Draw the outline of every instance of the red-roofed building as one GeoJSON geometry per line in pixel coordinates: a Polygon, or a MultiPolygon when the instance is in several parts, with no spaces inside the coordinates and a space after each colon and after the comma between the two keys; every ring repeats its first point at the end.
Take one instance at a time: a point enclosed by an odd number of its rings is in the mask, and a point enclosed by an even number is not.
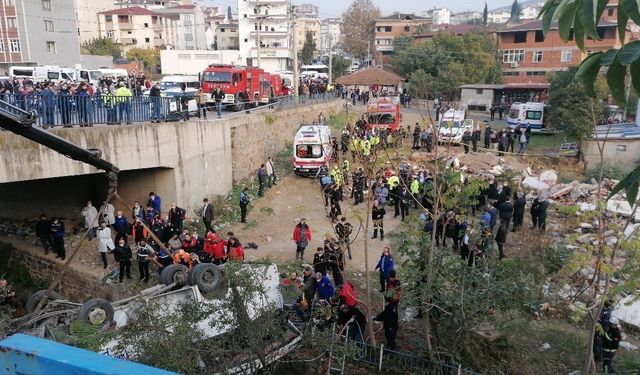
{"type": "Polygon", "coordinates": [[[109,10],[98,13],[99,32],[101,36],[112,38],[116,43],[120,44],[125,52],[133,48],[162,48],[166,45],[165,34],[165,21],[163,15],[152,10],[137,6],[109,10]]]}
{"type": "MultiPolygon", "coordinates": [[[[587,39],[585,42],[586,54],[581,51],[573,39],[573,30],[570,35],[570,41],[566,43],[560,39],[557,23],[552,24],[551,29],[545,38],[542,29],[542,22],[538,20],[515,25],[498,31],[498,45],[502,55],[503,80],[505,84],[531,85],[548,83],[548,74],[554,72],[565,70],[569,67],[578,65],[590,52],[601,51],[621,47],[617,26],[617,0],[610,0],[597,29],[600,40],[587,39]]],[[[631,33],[626,33],[626,39],[630,38],[631,33]]]]}

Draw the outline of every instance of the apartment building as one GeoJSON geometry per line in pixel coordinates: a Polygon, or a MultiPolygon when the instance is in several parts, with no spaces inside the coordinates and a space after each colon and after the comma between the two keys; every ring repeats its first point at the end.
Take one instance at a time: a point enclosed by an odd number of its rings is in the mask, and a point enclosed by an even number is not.
{"type": "Polygon", "coordinates": [[[219,24],[215,30],[216,46],[218,50],[239,50],[239,42],[238,23],[229,23],[227,24],[219,24]]]}
{"type": "Polygon", "coordinates": [[[138,6],[124,8],[114,9],[97,13],[100,33],[101,37],[107,37],[111,38],[122,47],[124,52],[134,48],[162,48],[166,45],[166,41],[164,37],[164,20],[162,14],[138,6]]]}
{"type": "Polygon", "coordinates": [[[451,13],[449,9],[445,8],[435,8],[430,10],[421,12],[421,16],[424,18],[428,18],[432,19],[432,25],[443,25],[450,24],[451,20],[451,13]]]}
{"type": "MultiPolygon", "coordinates": [[[[538,20],[520,24],[498,31],[498,44],[502,54],[503,81],[507,84],[539,84],[548,83],[547,74],[554,72],[564,70],[571,66],[577,66],[590,52],[601,51],[621,47],[616,21],[617,17],[617,1],[610,1],[597,28],[601,40],[585,39],[586,54],[581,51],[573,39],[573,31],[570,35],[568,44],[561,40],[556,23],[552,24],[551,29],[545,38],[542,29],[542,22],[538,20]]],[[[627,38],[632,33],[627,33],[627,38]]]]}
{"type": "Polygon", "coordinates": [[[297,50],[300,51],[303,47],[306,41],[306,36],[307,32],[311,33],[312,39],[315,44],[314,58],[320,57],[321,52],[321,46],[322,42],[321,35],[321,23],[319,19],[315,18],[296,18],[293,31],[296,35],[297,50]]]}
{"type": "Polygon", "coordinates": [[[181,5],[164,8],[155,9],[154,11],[163,17],[165,39],[166,49],[189,50],[201,50],[210,49],[211,45],[207,45],[206,38],[206,31],[205,14],[202,8],[191,3],[190,5],[181,5]]]}
{"type": "Polygon", "coordinates": [[[268,71],[292,70],[293,56],[292,40],[293,36],[291,25],[291,0],[238,0],[238,23],[240,54],[245,57],[247,65],[258,66],[258,53],[260,53],[260,67],[268,71]],[[258,38],[260,42],[260,48],[258,48],[258,38]]]}
{"type": "Polygon", "coordinates": [[[458,13],[451,15],[450,20],[450,24],[457,25],[469,23],[473,23],[482,20],[482,13],[475,11],[464,12],[458,13]]]}
{"type": "Polygon", "coordinates": [[[96,13],[109,10],[114,8],[114,0],[75,0],[74,3],[78,34],[80,45],[100,36],[99,24],[96,13]]]}
{"type": "Polygon", "coordinates": [[[321,24],[321,38],[320,48],[323,55],[328,55],[331,50],[335,51],[341,40],[341,32],[340,28],[341,18],[329,18],[323,20],[321,24]]]}
{"type": "Polygon", "coordinates": [[[510,12],[508,12],[504,10],[495,10],[487,13],[487,23],[490,24],[494,24],[496,25],[501,24],[505,24],[510,20],[511,16],[510,12]]]}
{"type": "Polygon", "coordinates": [[[302,4],[300,5],[296,5],[294,9],[295,13],[296,18],[319,18],[319,7],[311,4],[302,4]]]}
{"type": "MultiPolygon", "coordinates": [[[[394,39],[398,37],[412,35],[419,31],[424,27],[428,27],[432,24],[432,19],[411,14],[397,13],[398,12],[384,18],[376,19],[375,24],[375,46],[375,51],[380,55],[384,56],[392,54],[394,49],[393,44],[394,39]]],[[[372,47],[372,53],[374,50],[372,47]]]]}

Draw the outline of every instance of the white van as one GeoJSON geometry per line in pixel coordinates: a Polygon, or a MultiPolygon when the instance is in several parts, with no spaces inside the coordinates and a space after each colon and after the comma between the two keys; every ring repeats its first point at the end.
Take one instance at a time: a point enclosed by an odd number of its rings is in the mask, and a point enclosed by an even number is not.
{"type": "Polygon", "coordinates": [[[102,76],[107,77],[123,78],[127,79],[129,75],[126,69],[115,69],[101,68],[103,69],[98,69],[102,74],[102,76]]]}
{"type": "Polygon", "coordinates": [[[38,66],[34,67],[22,66],[11,66],[9,69],[9,76],[12,78],[25,79],[29,79],[35,82],[42,82],[47,81],[58,82],[66,80],[66,79],[62,77],[62,69],[57,66],[38,66]]]}
{"type": "Polygon", "coordinates": [[[507,126],[510,128],[515,128],[519,125],[524,128],[529,123],[533,132],[542,132],[546,131],[546,122],[544,116],[544,103],[532,102],[522,103],[516,102],[512,104],[507,117],[507,126]]]}
{"type": "Polygon", "coordinates": [[[466,130],[467,131],[473,132],[474,121],[470,119],[465,119],[465,111],[463,110],[458,111],[454,109],[450,109],[443,114],[439,126],[439,142],[461,142],[463,136],[466,130]]]}
{"type": "MultiPolygon", "coordinates": [[[[197,105],[195,97],[200,86],[200,82],[198,76],[178,75],[170,75],[163,77],[160,81],[161,96],[166,97],[173,97],[181,95],[181,88],[182,84],[186,85],[185,93],[190,97],[188,104],[188,111],[193,112],[197,111],[197,105]]],[[[170,111],[178,111],[177,101],[173,100],[170,103],[170,111]]],[[[148,95],[149,91],[147,89],[143,95],[148,95]]]]}
{"type": "Polygon", "coordinates": [[[103,76],[102,72],[99,70],[82,69],[78,69],[76,76],[78,81],[83,82],[92,83],[96,87],[98,86],[103,76]]]}
{"type": "Polygon", "coordinates": [[[332,156],[331,135],[331,131],[329,127],[325,125],[303,125],[298,131],[294,139],[293,162],[296,175],[303,176],[316,176],[322,166],[328,166],[332,156]]]}

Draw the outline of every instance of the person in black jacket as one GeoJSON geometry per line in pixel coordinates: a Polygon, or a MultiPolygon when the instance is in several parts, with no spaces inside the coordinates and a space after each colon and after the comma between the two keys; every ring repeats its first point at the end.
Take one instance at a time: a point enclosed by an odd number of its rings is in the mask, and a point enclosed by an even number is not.
{"type": "Polygon", "coordinates": [[[486,149],[490,149],[491,147],[491,140],[493,132],[493,130],[490,125],[486,127],[484,133],[484,148],[486,149]]]}
{"type": "Polygon", "coordinates": [[[46,255],[48,255],[49,249],[53,248],[52,247],[52,240],[51,221],[43,214],[35,225],[35,229],[36,235],[40,241],[41,244],[44,249],[46,255]]]}
{"type": "Polygon", "coordinates": [[[406,186],[402,186],[402,187],[397,199],[399,202],[401,215],[401,219],[403,222],[407,216],[408,218],[410,204],[412,200],[412,196],[407,189],[406,186]]]}
{"type": "Polygon", "coordinates": [[[120,239],[116,245],[113,251],[115,261],[119,263],[119,282],[122,284],[125,273],[128,279],[131,280],[131,267],[132,251],[129,245],[125,241],[124,239],[120,239]]]}
{"type": "Polygon", "coordinates": [[[612,316],[609,320],[609,325],[603,332],[601,335],[603,370],[605,374],[615,374],[616,370],[613,366],[613,359],[618,348],[621,338],[621,334],[619,326],[619,320],[615,317],[612,316]]]}
{"type": "Polygon", "coordinates": [[[324,252],[324,248],[322,247],[317,247],[317,251],[314,255],[313,262],[313,268],[315,272],[320,272],[324,276],[326,276],[327,264],[326,254],[324,252]]]}
{"type": "Polygon", "coordinates": [[[472,141],[473,151],[475,154],[478,150],[478,143],[480,142],[481,136],[481,131],[477,125],[476,127],[472,134],[472,141]]]}
{"type": "Polygon", "coordinates": [[[506,242],[508,231],[508,225],[506,221],[505,220],[501,220],[500,225],[497,231],[497,233],[495,237],[495,240],[497,244],[499,252],[499,259],[501,259],[505,257],[504,252],[504,245],[506,242]]]}
{"type": "Polygon", "coordinates": [[[516,198],[513,207],[513,227],[512,231],[514,232],[518,230],[522,226],[526,203],[526,199],[524,194],[521,190],[516,193],[516,198]]]}
{"type": "Polygon", "coordinates": [[[225,97],[225,93],[218,87],[212,91],[211,95],[215,102],[216,109],[218,117],[219,118],[221,118],[222,105],[222,101],[225,97]]]}
{"type": "Polygon", "coordinates": [[[420,141],[421,129],[418,123],[416,123],[414,128],[413,135],[413,149],[416,150],[420,149],[420,141]]]}
{"type": "Polygon", "coordinates": [[[204,198],[203,201],[203,209],[202,214],[203,222],[205,226],[206,230],[206,233],[216,233],[214,227],[213,229],[212,223],[214,219],[214,208],[212,204],[210,204],[208,198],[204,198]]]}
{"type": "Polygon", "coordinates": [[[160,82],[156,82],[152,88],[150,89],[149,96],[151,103],[152,107],[151,116],[151,123],[160,123],[161,117],[161,95],[160,82]]]}
{"type": "Polygon", "coordinates": [[[469,130],[466,130],[463,135],[462,137],[462,141],[464,148],[464,153],[467,154],[469,153],[470,149],[470,144],[472,140],[472,138],[471,134],[469,130]]]}
{"type": "Polygon", "coordinates": [[[511,220],[513,216],[514,211],[514,207],[512,203],[508,200],[505,200],[498,206],[499,218],[506,223],[506,227],[509,228],[511,220]]]}
{"type": "Polygon", "coordinates": [[[372,238],[373,239],[377,238],[378,230],[380,231],[380,237],[381,241],[384,240],[384,228],[383,223],[384,215],[386,214],[386,210],[376,201],[374,201],[372,211],[372,218],[374,226],[374,232],[372,238]]]}
{"type": "Polygon", "coordinates": [[[536,206],[537,225],[537,229],[538,229],[543,232],[546,230],[546,224],[547,210],[549,206],[549,203],[547,199],[543,195],[542,199],[538,200],[538,204],[536,206]]]}

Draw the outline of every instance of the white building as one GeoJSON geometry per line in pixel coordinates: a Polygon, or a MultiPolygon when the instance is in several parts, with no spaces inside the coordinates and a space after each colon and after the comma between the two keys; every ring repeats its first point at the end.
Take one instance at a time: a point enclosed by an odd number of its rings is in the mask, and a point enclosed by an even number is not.
{"type": "Polygon", "coordinates": [[[78,30],[79,41],[81,45],[90,40],[100,36],[100,32],[97,14],[99,12],[106,11],[114,8],[114,4],[113,0],[75,0],[74,3],[76,19],[78,30]]]}
{"type": "Polygon", "coordinates": [[[341,33],[340,28],[341,18],[329,18],[322,21],[321,28],[321,39],[320,48],[323,55],[328,55],[330,50],[336,50],[336,46],[338,46],[341,40],[341,33]]]}
{"type": "Polygon", "coordinates": [[[489,12],[487,16],[487,23],[490,24],[504,24],[508,22],[511,17],[511,13],[503,10],[495,10],[490,12],[489,12]]]}
{"type": "Polygon", "coordinates": [[[541,9],[541,6],[528,6],[522,9],[520,16],[521,21],[522,20],[530,20],[537,19],[539,13],[541,9]]]}
{"type": "Polygon", "coordinates": [[[136,6],[125,8],[115,9],[98,13],[99,36],[112,38],[116,43],[120,44],[125,52],[133,48],[162,48],[165,44],[163,18],[161,14],[141,7],[136,6]]]}
{"type": "Polygon", "coordinates": [[[479,12],[475,11],[471,11],[467,12],[464,12],[455,14],[450,16],[450,24],[456,25],[468,23],[479,20],[481,20],[482,16],[483,15],[479,12]]]}
{"type": "Polygon", "coordinates": [[[229,23],[227,24],[222,24],[218,25],[215,31],[216,44],[218,50],[238,50],[239,45],[238,23],[229,23]]]}
{"type": "Polygon", "coordinates": [[[164,17],[166,49],[191,50],[202,50],[210,48],[206,40],[206,32],[205,15],[201,7],[192,4],[190,5],[180,5],[167,8],[160,8],[153,10],[164,17]]]}
{"type": "Polygon", "coordinates": [[[295,8],[295,13],[296,17],[301,18],[319,18],[319,7],[311,4],[302,4],[300,5],[296,5],[295,8]]]}
{"type": "Polygon", "coordinates": [[[435,8],[430,10],[421,12],[421,16],[425,18],[432,18],[432,25],[451,24],[451,13],[449,9],[445,8],[435,8]]]}
{"type": "Polygon", "coordinates": [[[245,57],[247,65],[258,66],[258,50],[260,50],[260,67],[268,71],[292,70],[293,55],[292,44],[293,34],[291,24],[291,0],[268,0],[268,4],[265,0],[238,0],[238,14],[239,44],[241,56],[245,57]],[[258,34],[260,34],[260,49],[257,44],[258,34]]]}

